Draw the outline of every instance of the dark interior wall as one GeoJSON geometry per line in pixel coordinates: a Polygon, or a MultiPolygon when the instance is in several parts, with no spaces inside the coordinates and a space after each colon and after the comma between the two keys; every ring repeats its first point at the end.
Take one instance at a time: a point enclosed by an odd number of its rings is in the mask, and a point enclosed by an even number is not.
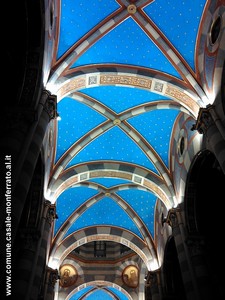
{"type": "MultiPolygon", "coordinates": [[[[4,26],[2,26],[2,81],[3,96],[1,101],[0,134],[0,200],[0,220],[1,248],[0,250],[1,274],[0,280],[3,285],[1,291],[5,292],[5,263],[5,250],[5,233],[6,231],[4,222],[6,215],[5,194],[4,196],[6,182],[5,177],[6,171],[4,162],[6,155],[10,155],[12,159],[11,163],[12,167],[12,184],[11,188],[12,194],[12,215],[12,243],[18,228],[19,213],[15,207],[15,200],[18,204],[22,198],[18,193],[18,197],[14,197],[14,189],[18,181],[17,178],[22,178],[19,166],[22,161],[21,157],[26,157],[25,145],[29,146],[27,138],[31,128],[36,122],[34,115],[38,103],[43,89],[42,80],[42,72],[44,49],[44,27],[45,27],[43,10],[44,4],[44,0],[22,0],[13,2],[7,1],[3,4],[2,13],[4,17],[4,26]]],[[[37,155],[33,160],[33,167],[35,167],[37,157],[40,149],[37,149],[37,155]]],[[[28,190],[31,183],[32,175],[27,179],[30,183],[26,185],[28,190]]],[[[26,203],[23,209],[27,208],[29,195],[27,197],[26,203]]],[[[30,166],[25,162],[23,168],[26,169],[30,166]]],[[[22,220],[27,215],[23,211],[22,220]]],[[[37,169],[34,170],[36,175],[37,169]]],[[[14,253],[15,249],[11,251],[14,253]]]]}
{"type": "Polygon", "coordinates": [[[203,257],[209,274],[212,287],[215,294],[215,299],[221,299],[225,294],[225,287],[224,289],[225,277],[223,271],[225,267],[224,260],[223,237],[224,219],[224,206],[225,194],[224,190],[225,184],[225,175],[222,171],[214,155],[210,151],[206,150],[198,154],[193,162],[188,175],[186,188],[185,201],[185,208],[188,233],[192,236],[197,236],[202,242],[203,257]]]}
{"type": "Polygon", "coordinates": [[[225,63],[224,61],[223,68],[222,76],[221,85],[221,89],[222,101],[223,113],[225,116],[225,63]]]}
{"type": "MultiPolygon", "coordinates": [[[[44,166],[41,153],[40,152],[35,168],[25,203],[23,209],[19,225],[17,231],[16,239],[15,239],[12,250],[12,256],[13,292],[14,296],[21,295],[25,296],[27,292],[23,290],[24,294],[21,294],[20,288],[18,282],[22,279],[27,282],[27,289],[34,284],[34,282],[31,282],[31,273],[35,270],[37,263],[39,268],[45,269],[45,260],[43,259],[40,263],[36,261],[36,258],[39,254],[38,243],[42,236],[41,228],[42,224],[42,218],[44,206],[43,196],[44,178],[44,166]]],[[[35,277],[35,283],[37,285],[41,286],[42,283],[39,278],[35,277]]]]}
{"type": "Polygon", "coordinates": [[[182,280],[182,276],[178,258],[178,255],[175,243],[174,238],[172,235],[168,240],[165,248],[163,265],[162,268],[162,273],[164,285],[163,289],[163,293],[164,295],[163,300],[171,299],[172,300],[186,300],[184,285],[182,280]]]}
{"type": "Polygon", "coordinates": [[[15,105],[26,105],[27,107],[31,107],[35,105],[35,101],[39,98],[40,88],[42,88],[42,67],[44,51],[44,34],[45,30],[44,13],[43,9],[44,5],[44,1],[32,0],[20,0],[12,4],[10,1],[5,1],[3,13],[7,18],[3,30],[3,36],[2,40],[4,44],[2,56],[3,56],[3,60],[4,69],[3,73],[5,94],[8,94],[7,101],[3,101],[3,104],[7,107],[11,107],[15,105]]]}

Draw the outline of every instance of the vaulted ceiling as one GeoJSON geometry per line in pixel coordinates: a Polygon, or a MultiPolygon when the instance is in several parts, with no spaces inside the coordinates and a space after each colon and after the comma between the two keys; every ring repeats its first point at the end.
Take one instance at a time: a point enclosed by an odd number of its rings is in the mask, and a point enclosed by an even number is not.
{"type": "MultiPolygon", "coordinates": [[[[203,28],[209,3],[205,0],[190,1],[152,0],[129,1],[125,0],[100,0],[84,1],[61,0],[48,3],[46,16],[47,32],[44,77],[46,88],[57,95],[57,109],[59,116],[49,130],[49,142],[51,149],[49,156],[49,179],[46,190],[46,197],[55,203],[58,217],[54,226],[54,246],[69,240],[71,236],[90,230],[109,239],[115,235],[128,236],[138,240],[143,247],[147,247],[149,254],[145,251],[144,259],[150,270],[158,267],[155,233],[156,203],[161,200],[168,209],[179,204],[173,175],[174,167],[174,158],[173,147],[177,138],[175,129],[180,119],[184,115],[193,120],[197,117],[199,109],[210,103],[210,98],[204,87],[202,71],[203,62],[201,56],[202,52],[203,28]]],[[[206,80],[209,87],[213,83],[210,71],[206,80]]],[[[195,134],[190,131],[187,135],[195,134]]]]}

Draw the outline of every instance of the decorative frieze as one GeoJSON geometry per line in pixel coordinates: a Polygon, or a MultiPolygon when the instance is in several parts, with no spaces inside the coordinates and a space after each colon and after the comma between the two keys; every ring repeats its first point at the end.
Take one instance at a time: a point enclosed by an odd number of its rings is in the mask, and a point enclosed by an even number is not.
{"type": "Polygon", "coordinates": [[[185,93],[174,87],[168,84],[165,90],[165,96],[168,96],[178,100],[179,102],[184,104],[194,112],[198,110],[198,106],[194,100],[185,93]]]}
{"type": "Polygon", "coordinates": [[[63,98],[67,94],[74,90],[76,90],[80,88],[84,88],[86,85],[86,77],[84,76],[82,77],[80,77],[72,79],[67,83],[63,85],[57,93],[59,97],[59,98],[63,98]]]}
{"type": "Polygon", "coordinates": [[[100,84],[105,85],[103,84],[112,85],[123,85],[134,86],[144,88],[151,89],[152,81],[151,79],[139,77],[132,76],[126,75],[101,75],[100,78],[100,84]]]}

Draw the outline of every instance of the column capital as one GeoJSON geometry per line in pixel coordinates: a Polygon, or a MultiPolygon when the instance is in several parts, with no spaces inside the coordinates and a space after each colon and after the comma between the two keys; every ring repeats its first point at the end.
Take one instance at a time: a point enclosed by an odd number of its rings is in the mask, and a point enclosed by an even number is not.
{"type": "Polygon", "coordinates": [[[161,271],[161,269],[157,269],[159,270],[152,271],[148,271],[147,275],[145,277],[146,285],[153,286],[158,285],[160,273],[161,271]]]}
{"type": "Polygon", "coordinates": [[[44,203],[45,207],[50,207],[52,205],[51,201],[47,200],[44,200],[44,203]]]}
{"type": "Polygon", "coordinates": [[[49,206],[48,209],[46,217],[46,219],[49,224],[53,224],[51,223],[56,219],[58,219],[58,216],[56,212],[56,208],[55,204],[50,204],[45,202],[45,205],[48,206],[49,206]]]}
{"type": "Polygon", "coordinates": [[[200,108],[198,116],[196,123],[196,124],[193,125],[192,130],[196,130],[201,134],[205,134],[208,129],[214,122],[214,121],[210,112],[212,110],[214,110],[214,106],[213,105],[209,105],[205,108],[200,108]]]}
{"type": "Polygon", "coordinates": [[[60,277],[57,269],[53,269],[49,267],[47,268],[48,278],[48,285],[52,286],[53,287],[54,287],[56,282],[60,277]]]}
{"type": "Polygon", "coordinates": [[[162,223],[166,223],[173,228],[177,226],[178,226],[179,223],[178,218],[178,213],[180,213],[180,208],[171,208],[168,212],[167,217],[162,220],[162,223]]]}
{"type": "Polygon", "coordinates": [[[46,101],[43,106],[44,110],[45,110],[49,117],[49,121],[53,119],[57,118],[58,115],[57,110],[57,96],[55,95],[49,95],[47,99],[46,100],[46,101]]]}

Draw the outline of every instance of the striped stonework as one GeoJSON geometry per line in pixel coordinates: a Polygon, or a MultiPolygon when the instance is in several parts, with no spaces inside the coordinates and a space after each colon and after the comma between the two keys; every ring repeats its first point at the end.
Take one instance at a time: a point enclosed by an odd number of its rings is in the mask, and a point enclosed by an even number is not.
{"type": "Polygon", "coordinates": [[[154,272],[149,272],[149,284],[151,292],[152,300],[159,300],[161,299],[160,290],[160,270],[158,270],[154,272]]]}
{"type": "Polygon", "coordinates": [[[138,299],[140,300],[144,300],[146,299],[145,294],[145,277],[148,271],[147,267],[146,266],[143,262],[139,260],[139,286],[138,299]]]}
{"type": "MultiPolygon", "coordinates": [[[[12,192],[15,199],[13,207],[13,212],[16,216],[13,220],[14,232],[16,232],[24,207],[27,197],[35,197],[35,193],[30,196],[28,195],[36,165],[42,163],[37,160],[42,156],[41,150],[43,141],[48,124],[52,117],[51,113],[55,110],[50,108],[52,99],[52,97],[48,91],[43,91],[43,92],[36,109],[34,113],[35,118],[28,121],[29,128],[25,132],[25,127],[22,128],[21,133],[23,132],[24,137],[18,150],[20,153],[14,166],[14,174],[13,183],[14,181],[12,192]]],[[[43,214],[38,224],[18,229],[21,233],[21,248],[23,251],[20,258],[18,256],[17,265],[19,272],[19,276],[14,280],[16,293],[22,297],[26,296],[30,299],[37,299],[44,268],[46,264],[46,256],[47,246],[49,243],[48,239],[50,231],[50,225],[46,227],[45,220],[46,208],[43,209],[43,214]],[[29,279],[26,275],[30,273],[29,279]]],[[[26,113],[25,115],[25,119],[21,120],[21,125],[26,119],[26,113]]],[[[38,201],[32,198],[28,201],[38,201]]],[[[44,174],[39,174],[41,178],[44,174]]],[[[21,128],[18,124],[18,129],[21,129],[21,128]]],[[[16,147],[19,145],[15,144],[13,145],[16,147]]],[[[41,212],[42,208],[39,207],[41,212]]]]}
{"type": "Polygon", "coordinates": [[[154,255],[143,241],[132,233],[122,229],[109,226],[100,226],[94,227],[86,228],[77,232],[74,234],[70,235],[59,244],[54,243],[50,256],[49,265],[53,268],[58,268],[61,263],[66,256],[73,250],[78,247],[91,241],[104,240],[112,241],[123,244],[130,248],[137,253],[149,268],[154,270],[158,265],[154,255]]]}
{"type": "MultiPolygon", "coordinates": [[[[60,174],[60,176],[56,173],[52,178],[49,186],[48,197],[52,201],[50,202],[55,202],[57,198],[64,190],[81,182],[90,178],[105,177],[117,178],[121,178],[129,180],[135,182],[135,179],[139,177],[140,181],[139,184],[144,187],[148,189],[159,197],[164,202],[167,207],[173,206],[173,196],[166,183],[166,182],[152,172],[133,164],[122,163],[120,162],[103,161],[99,163],[92,162],[94,163],[83,164],[77,165],[66,170],[60,174]]],[[[63,167],[58,166],[58,172],[60,173],[63,169],[63,167]]]]}
{"type": "Polygon", "coordinates": [[[197,121],[185,113],[181,113],[177,119],[172,133],[172,141],[170,151],[170,167],[172,171],[174,183],[175,188],[176,196],[178,203],[182,203],[184,201],[185,185],[187,174],[191,164],[191,162],[195,155],[201,150],[202,146],[202,135],[195,131],[190,130],[195,123],[197,121]]]}
{"type": "Polygon", "coordinates": [[[166,217],[168,213],[168,211],[163,202],[158,199],[156,204],[155,213],[155,234],[154,239],[156,242],[157,252],[159,264],[160,268],[161,267],[163,263],[165,247],[168,239],[169,237],[172,233],[171,227],[169,226],[164,226],[164,224],[163,222],[166,217]]]}
{"type": "Polygon", "coordinates": [[[207,8],[204,14],[198,41],[198,50],[196,62],[197,62],[197,71],[202,83],[203,88],[206,93],[210,99],[210,103],[213,103],[216,95],[218,95],[220,87],[220,84],[217,85],[216,82],[220,83],[225,54],[224,40],[225,38],[225,25],[224,21],[225,13],[225,9],[224,5],[219,5],[219,1],[208,1],[207,8]],[[220,30],[217,40],[213,42],[211,41],[213,24],[219,17],[221,21],[220,30]]]}
{"type": "MultiPolygon", "coordinates": [[[[86,263],[76,258],[71,255],[62,262],[61,266],[68,264],[74,266],[77,272],[78,276],[76,282],[72,286],[65,288],[62,287],[58,284],[56,287],[55,299],[67,299],[76,291],[80,290],[85,287],[93,285],[93,292],[98,283],[101,282],[100,286],[111,287],[120,287],[119,291],[123,291],[124,294],[128,296],[128,299],[140,300],[145,298],[139,298],[139,288],[133,289],[126,286],[122,280],[122,274],[124,269],[128,266],[136,266],[138,269],[141,262],[138,256],[134,255],[132,259],[125,259],[120,262],[112,263],[108,263],[100,264],[97,262],[90,262],[86,263]]],[[[114,294],[111,296],[116,297],[114,294]]]]}
{"type": "Polygon", "coordinates": [[[132,86],[162,95],[162,96],[166,96],[173,100],[177,103],[181,105],[186,109],[194,116],[196,116],[198,110],[202,103],[201,99],[190,89],[184,84],[169,77],[165,77],[165,74],[155,73],[150,71],[146,71],[142,73],[141,70],[137,73],[135,69],[132,74],[132,69],[124,67],[122,70],[120,67],[115,66],[114,69],[118,72],[111,72],[112,67],[107,70],[106,66],[104,69],[99,68],[94,70],[93,67],[89,69],[85,70],[85,69],[81,72],[88,72],[81,75],[80,73],[76,74],[70,79],[68,81],[68,77],[61,78],[60,86],[57,91],[53,91],[57,94],[59,101],[63,98],[81,89],[86,88],[90,88],[94,86],[103,86],[107,85],[120,86],[132,86]],[[95,83],[93,86],[93,78],[95,78],[95,83]],[[158,86],[163,86],[159,90],[158,86]]]}
{"type": "MultiPolygon", "coordinates": [[[[115,201],[130,217],[134,222],[142,234],[144,240],[151,251],[152,255],[156,260],[156,253],[154,244],[153,239],[151,235],[146,226],[140,218],[130,206],[120,197],[109,189],[106,193],[110,193],[109,197],[115,201]]],[[[69,229],[80,216],[83,212],[87,210],[93,205],[97,202],[101,200],[105,195],[106,191],[103,190],[103,194],[100,190],[100,193],[89,199],[86,202],[73,212],[63,225],[61,227],[54,238],[53,244],[59,244],[62,240],[69,229]]],[[[129,184],[127,187],[128,189],[133,187],[134,186],[130,187],[129,184]]],[[[124,185],[122,189],[125,189],[124,185]]],[[[111,189],[115,191],[115,188],[111,189]]]]}
{"type": "MultiPolygon", "coordinates": [[[[11,156],[12,160],[11,162],[13,166],[12,179],[12,190],[11,188],[13,205],[12,216],[14,229],[12,232],[12,241],[13,243],[15,233],[18,226],[24,205],[31,181],[37,160],[39,156],[45,132],[49,119],[45,117],[45,112],[43,112],[43,103],[45,103],[50,95],[49,91],[43,90],[39,100],[41,104],[35,109],[19,107],[10,109],[5,112],[5,117],[7,118],[7,122],[5,122],[3,117],[4,127],[3,134],[0,135],[1,145],[1,152],[11,156]]],[[[0,207],[2,212],[4,209],[0,207]]],[[[1,217],[1,222],[4,220],[1,217]]],[[[0,204],[3,205],[4,201],[0,204]]]]}

